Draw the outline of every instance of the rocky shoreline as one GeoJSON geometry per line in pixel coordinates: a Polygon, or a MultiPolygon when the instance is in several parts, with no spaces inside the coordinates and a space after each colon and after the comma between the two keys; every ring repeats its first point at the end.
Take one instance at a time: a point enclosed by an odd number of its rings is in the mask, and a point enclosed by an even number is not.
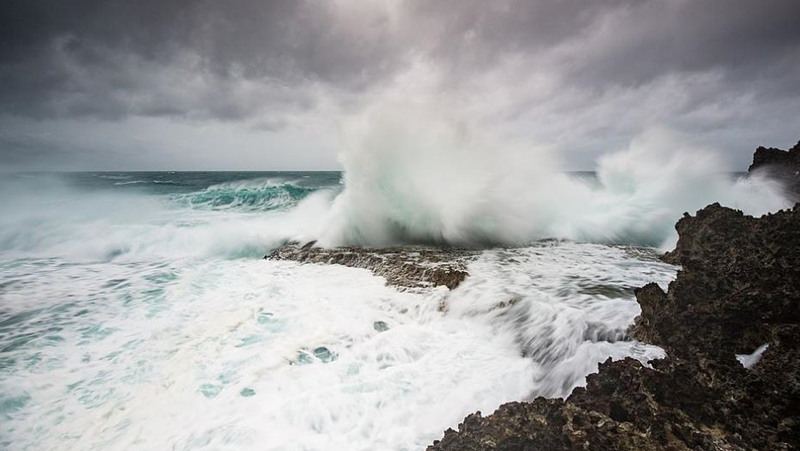
{"type": "MultiPolygon", "coordinates": [[[[630,330],[632,337],[664,348],[669,357],[649,362],[650,368],[631,358],[601,363],[598,373],[587,376],[587,387],[575,389],[566,400],[538,398],[530,402],[511,402],[484,418],[479,411],[465,418],[456,431],[451,429],[427,451],[528,450],[800,450],[800,206],[756,219],[714,203],[692,215],[686,215],[675,225],[680,237],[675,250],[664,255],[664,260],[683,267],[666,293],[654,283],[635,290],[642,312],[630,330]]],[[[767,170],[782,177],[789,193],[800,194],[800,143],[789,151],[758,148],[750,171],[767,170]]]]}
{"type": "Polygon", "coordinates": [[[800,443],[800,251],[800,207],[756,219],[715,204],[682,219],[678,226],[681,237],[677,251],[669,256],[684,267],[666,293],[653,283],[635,291],[643,312],[630,331],[636,339],[663,347],[670,357],[650,362],[651,369],[630,358],[601,364],[598,373],[587,377],[587,387],[576,389],[566,400],[538,398],[530,402],[515,402],[503,405],[494,414],[484,417],[478,412],[467,417],[457,431],[447,430],[443,438],[429,447],[428,451],[526,450],[794,450],[800,443]],[[764,344],[768,345],[758,361],[748,369],[738,361],[735,354],[751,354],[764,344]]]}

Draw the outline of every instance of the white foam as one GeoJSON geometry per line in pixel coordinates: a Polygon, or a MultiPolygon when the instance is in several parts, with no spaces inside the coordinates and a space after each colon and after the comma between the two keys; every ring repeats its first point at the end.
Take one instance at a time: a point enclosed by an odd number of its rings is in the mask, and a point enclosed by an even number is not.
{"type": "Polygon", "coordinates": [[[465,317],[481,317],[499,331],[513,334],[519,350],[536,363],[537,372],[532,396],[566,397],[575,387],[585,384],[584,375],[597,370],[597,364],[609,358],[635,357],[643,363],[665,355],[660,348],[642,344],[627,337],[627,329],[641,310],[634,298],[633,289],[655,281],[665,286],[675,276],[675,268],[657,261],[652,251],[595,245],[564,242],[543,242],[530,247],[487,251],[482,258],[470,265],[470,276],[456,291],[448,313],[465,317]]]}
{"type": "Polygon", "coordinates": [[[473,245],[484,243],[519,245],[543,238],[559,238],[600,243],[620,243],[658,246],[675,240],[674,223],[686,212],[693,212],[715,201],[757,216],[791,206],[778,183],[757,175],[744,181],[733,180],[721,157],[693,143],[687,137],[657,128],[645,132],[625,149],[603,156],[596,167],[598,184],[560,172],[556,154],[546,149],[520,146],[496,136],[486,136],[479,125],[464,121],[458,114],[446,109],[412,107],[394,103],[375,107],[350,125],[343,158],[345,190],[335,201],[328,228],[321,238],[321,244],[385,244],[426,241],[473,245]]]}
{"type": "Polygon", "coordinates": [[[161,196],[115,191],[81,191],[58,182],[40,177],[30,183],[6,186],[0,198],[0,251],[7,257],[23,258],[66,257],[83,261],[140,261],[152,258],[160,258],[261,256],[288,239],[304,240],[320,234],[321,219],[327,215],[334,192],[323,190],[310,194],[288,211],[229,209],[218,211],[185,207],[170,196],[161,196]]]}
{"type": "Polygon", "coordinates": [[[736,359],[741,363],[744,368],[749,369],[753,367],[761,359],[762,355],[768,348],[768,344],[763,344],[756,349],[753,353],[749,354],[737,354],[736,359]]]}
{"type": "Polygon", "coordinates": [[[14,449],[320,449],[420,449],[474,409],[493,410],[501,403],[523,397],[531,390],[532,362],[518,354],[511,335],[495,333],[490,326],[474,320],[445,317],[436,310],[446,289],[425,295],[397,293],[366,271],[333,266],[300,266],[290,262],[238,261],[183,265],[167,264],[150,269],[109,264],[61,269],[46,265],[34,275],[23,268],[18,273],[36,286],[11,295],[9,307],[30,310],[29,299],[51,310],[41,315],[42,327],[64,327],[39,338],[8,356],[21,360],[3,379],[2,397],[27,396],[26,407],[9,414],[0,427],[0,435],[12,441],[14,449]],[[338,357],[332,362],[298,363],[298,352],[324,346],[338,357]],[[71,296],[76,303],[57,313],[50,301],[71,296]],[[374,329],[374,321],[386,322],[391,329],[382,333],[374,329]],[[107,287],[97,272],[119,281],[107,287]],[[241,396],[245,389],[253,390],[254,397],[241,396]],[[83,308],[91,310],[74,318],[83,308]]]}
{"type": "Polygon", "coordinates": [[[633,356],[644,361],[662,355],[661,350],[617,337],[639,311],[629,289],[648,280],[665,283],[674,276],[674,268],[652,260],[652,255],[599,245],[551,242],[524,249],[488,251],[469,267],[473,276],[451,293],[443,287],[424,293],[399,293],[363,269],[257,260],[181,259],[74,264],[57,258],[4,262],[3,317],[12,323],[0,332],[0,342],[12,364],[4,363],[0,400],[5,409],[0,435],[10,449],[91,450],[119,449],[344,450],[421,450],[476,409],[488,414],[503,402],[543,395],[564,396],[604,359],[633,356]],[[380,332],[375,322],[383,321],[390,329],[380,332]]]}

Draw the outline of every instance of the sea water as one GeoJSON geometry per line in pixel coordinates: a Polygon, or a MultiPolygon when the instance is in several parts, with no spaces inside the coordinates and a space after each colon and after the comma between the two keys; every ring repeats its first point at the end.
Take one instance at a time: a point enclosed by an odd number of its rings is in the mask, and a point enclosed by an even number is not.
{"type": "MultiPolygon", "coordinates": [[[[359,233],[340,233],[367,212],[356,201],[398,200],[397,179],[357,193],[358,179],[344,186],[342,173],[221,173],[127,173],[3,174],[0,189],[0,450],[421,450],[475,410],[488,414],[506,401],[569,395],[602,360],[631,356],[645,362],[663,355],[663,351],[628,338],[625,331],[640,311],[632,290],[652,281],[666,287],[678,268],[659,262],[652,235],[586,234],[598,221],[569,226],[525,228],[511,243],[487,238],[487,230],[505,230],[519,218],[488,219],[477,232],[461,224],[461,212],[451,211],[445,221],[435,218],[397,220],[402,203],[372,205],[381,231],[361,223],[359,233]],[[332,244],[393,244],[421,237],[427,243],[473,245],[482,250],[469,267],[470,276],[458,288],[400,291],[364,269],[264,260],[260,257],[289,240],[327,239],[332,244]]],[[[574,182],[597,189],[603,178],[584,174],[574,182]]],[[[655,232],[670,230],[675,218],[655,232]]]]}

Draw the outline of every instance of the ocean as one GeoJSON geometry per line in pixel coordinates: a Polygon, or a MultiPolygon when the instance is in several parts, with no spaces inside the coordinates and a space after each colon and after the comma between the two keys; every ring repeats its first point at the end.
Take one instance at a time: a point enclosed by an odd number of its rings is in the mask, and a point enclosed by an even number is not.
{"type": "MultiPolygon", "coordinates": [[[[376,184],[338,172],[90,172],[3,174],[0,190],[0,450],[421,450],[473,411],[491,412],[502,403],[542,396],[565,396],[606,358],[634,357],[643,362],[664,355],[661,349],[628,339],[624,332],[640,311],[632,290],[653,281],[665,288],[679,269],[658,261],[659,248],[668,245],[679,212],[709,200],[701,195],[663,209],[646,191],[622,184],[592,201],[592,210],[571,204],[562,188],[555,197],[570,214],[543,207],[534,226],[528,215],[531,203],[500,211],[497,191],[483,204],[474,195],[468,200],[482,210],[467,210],[451,199],[474,190],[453,183],[437,190],[422,182],[412,193],[401,177],[376,184]],[[364,269],[261,259],[284,242],[311,240],[327,245],[381,245],[415,243],[468,246],[481,250],[469,266],[470,277],[457,288],[399,290],[364,269]],[[611,204],[627,206],[624,212],[609,209],[611,204]]],[[[571,174],[579,192],[607,189],[612,184],[605,174],[571,174]]]]}

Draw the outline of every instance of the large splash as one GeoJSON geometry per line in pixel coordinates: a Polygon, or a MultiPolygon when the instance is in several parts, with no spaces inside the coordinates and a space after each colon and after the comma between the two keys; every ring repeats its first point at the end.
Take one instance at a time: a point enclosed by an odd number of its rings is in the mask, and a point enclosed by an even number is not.
{"type": "Polygon", "coordinates": [[[323,246],[440,243],[481,247],[495,245],[520,246],[548,237],[582,242],[670,247],[675,238],[674,225],[684,212],[693,212],[715,201],[756,216],[790,206],[779,183],[760,174],[736,178],[718,154],[690,143],[685,137],[663,130],[650,130],[632,141],[627,148],[600,158],[593,175],[564,173],[554,151],[508,143],[506,139],[484,133],[485,128],[451,114],[432,117],[421,108],[392,106],[374,109],[347,125],[342,155],[344,190],[339,183],[339,174],[276,176],[252,174],[244,178],[226,179],[229,175],[149,173],[98,174],[92,181],[104,181],[102,187],[70,184],[58,176],[9,177],[0,182],[0,250],[20,256],[71,256],[86,260],[98,260],[204,256],[257,257],[290,240],[303,241],[318,240],[323,246]]]}
{"type": "Polygon", "coordinates": [[[548,237],[588,242],[664,246],[674,239],[673,225],[684,212],[693,212],[715,201],[756,216],[790,206],[779,183],[757,175],[736,179],[716,153],[690,143],[685,137],[662,129],[649,130],[633,141],[628,148],[602,157],[597,163],[596,178],[563,173],[554,152],[506,144],[502,139],[485,135],[455,115],[432,117],[418,109],[393,106],[373,110],[347,127],[346,148],[341,158],[345,169],[345,190],[334,202],[327,230],[321,235],[322,245],[383,245],[414,242],[428,242],[475,246],[487,244],[520,245],[548,237]]]}

